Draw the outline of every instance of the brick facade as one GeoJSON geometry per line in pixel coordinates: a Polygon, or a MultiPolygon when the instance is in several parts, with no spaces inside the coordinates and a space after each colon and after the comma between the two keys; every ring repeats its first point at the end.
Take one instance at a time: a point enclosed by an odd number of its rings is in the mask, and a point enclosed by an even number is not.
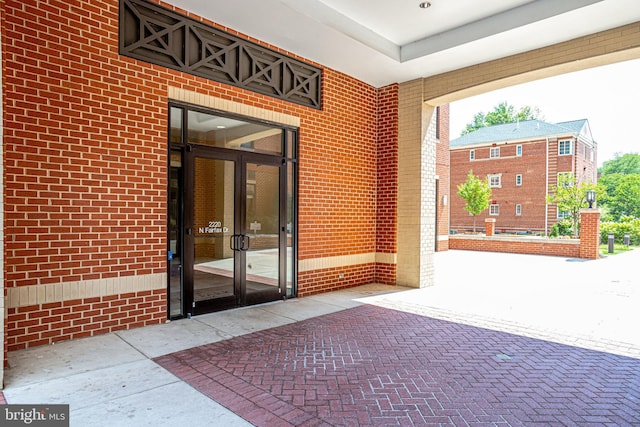
{"type": "MultiPolygon", "coordinates": [[[[398,104],[399,90],[398,85],[391,85],[378,90],[377,145],[377,201],[376,223],[377,228],[376,253],[391,255],[396,254],[397,228],[398,162],[398,104]]],[[[395,284],[396,278],[396,262],[383,262],[376,265],[376,282],[388,284],[395,284]]]]}
{"type": "Polygon", "coordinates": [[[315,110],[118,55],[118,0],[92,2],[49,2],[46,7],[5,0],[1,2],[3,13],[3,39],[4,75],[4,130],[6,190],[5,221],[7,239],[5,255],[8,316],[6,332],[8,350],[165,321],[166,315],[167,118],[170,87],[269,111],[299,117],[299,261],[368,254],[374,259],[310,270],[299,269],[299,296],[373,282],[395,283],[397,156],[398,85],[378,89],[326,67],[323,71],[323,110],[315,110]],[[148,290],[115,291],[132,276],[147,285],[148,290]],[[95,294],[86,290],[93,282],[102,289],[95,294]]]}
{"type": "Polygon", "coordinates": [[[76,339],[126,329],[160,323],[166,320],[166,290],[158,290],[134,292],[102,297],[86,298],[34,305],[24,307],[10,308],[7,323],[8,336],[7,343],[9,350],[31,347],[71,339],[76,339]]]}
{"type": "Polygon", "coordinates": [[[486,218],[496,218],[495,231],[502,232],[546,233],[559,220],[556,205],[547,205],[546,197],[552,187],[557,185],[558,173],[570,172],[580,181],[594,182],[596,178],[597,159],[595,150],[578,138],[569,136],[504,143],[470,147],[451,148],[451,188],[452,195],[451,208],[451,229],[458,231],[472,231],[474,219],[464,210],[465,202],[457,193],[457,186],[465,181],[470,170],[477,176],[483,179],[491,175],[500,177],[500,187],[493,187],[491,204],[498,205],[499,215],[492,215],[489,209],[476,217],[476,230],[481,231],[486,218]],[[558,155],[558,140],[571,140],[575,151],[570,155],[558,155]],[[491,148],[499,148],[500,154],[498,158],[490,158],[491,148]],[[521,155],[516,155],[517,146],[521,147],[521,155]],[[472,149],[474,158],[470,159],[472,149]]]}

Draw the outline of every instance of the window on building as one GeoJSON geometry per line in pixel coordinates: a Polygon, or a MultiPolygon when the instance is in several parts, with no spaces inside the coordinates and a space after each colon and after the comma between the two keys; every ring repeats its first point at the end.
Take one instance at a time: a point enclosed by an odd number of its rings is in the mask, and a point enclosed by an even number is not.
{"type": "Polygon", "coordinates": [[[499,214],[499,205],[497,204],[491,204],[489,208],[489,214],[492,216],[498,216],[499,214]]]}
{"type": "Polygon", "coordinates": [[[573,141],[571,140],[560,140],[558,143],[558,155],[568,155],[573,154],[573,141]]]}
{"type": "Polygon", "coordinates": [[[557,175],[557,181],[558,185],[562,185],[565,187],[573,187],[574,181],[572,172],[559,172],[557,175]]]}
{"type": "Polygon", "coordinates": [[[516,148],[516,156],[522,156],[522,145],[517,145],[516,148]]]}
{"type": "Polygon", "coordinates": [[[522,174],[517,174],[516,177],[516,186],[521,186],[522,184],[522,174]]]}
{"type": "Polygon", "coordinates": [[[590,151],[590,161],[593,162],[594,162],[594,150],[592,149],[588,150],[590,151]]]}
{"type": "Polygon", "coordinates": [[[501,174],[490,174],[492,175],[488,175],[488,179],[489,185],[492,188],[501,188],[501,174]]]}
{"type": "Polygon", "coordinates": [[[490,148],[490,158],[499,158],[500,156],[500,148],[498,147],[492,147],[494,148],[490,148]]]}
{"type": "Polygon", "coordinates": [[[557,219],[563,219],[570,218],[570,216],[568,212],[560,211],[558,208],[557,213],[557,219]]]}
{"type": "Polygon", "coordinates": [[[475,150],[473,149],[469,151],[469,160],[471,161],[475,160],[475,150]]]}
{"type": "Polygon", "coordinates": [[[521,216],[522,212],[522,208],[521,204],[516,204],[515,207],[515,215],[517,216],[521,216]]]}

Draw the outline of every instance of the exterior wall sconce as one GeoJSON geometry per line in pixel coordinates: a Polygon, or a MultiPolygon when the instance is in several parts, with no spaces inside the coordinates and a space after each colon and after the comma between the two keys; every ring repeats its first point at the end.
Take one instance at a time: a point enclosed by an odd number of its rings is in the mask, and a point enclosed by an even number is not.
{"type": "Polygon", "coordinates": [[[447,206],[448,200],[447,195],[443,195],[442,198],[442,202],[443,206],[447,206]]]}
{"type": "Polygon", "coordinates": [[[594,203],[596,199],[596,194],[594,190],[588,190],[586,194],[586,199],[588,204],[588,208],[592,209],[594,203]]]}

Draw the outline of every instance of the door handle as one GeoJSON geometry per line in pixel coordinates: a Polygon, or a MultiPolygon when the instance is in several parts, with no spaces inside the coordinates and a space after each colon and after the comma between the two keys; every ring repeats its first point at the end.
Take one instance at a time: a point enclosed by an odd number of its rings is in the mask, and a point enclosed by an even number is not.
{"type": "Polygon", "coordinates": [[[235,234],[230,237],[230,249],[234,251],[248,251],[250,248],[250,237],[247,235],[239,234],[235,234]]]}
{"type": "Polygon", "coordinates": [[[247,235],[242,235],[242,245],[240,250],[243,251],[248,251],[250,248],[250,237],[247,235]],[[246,242],[246,247],[245,245],[246,242]]]}

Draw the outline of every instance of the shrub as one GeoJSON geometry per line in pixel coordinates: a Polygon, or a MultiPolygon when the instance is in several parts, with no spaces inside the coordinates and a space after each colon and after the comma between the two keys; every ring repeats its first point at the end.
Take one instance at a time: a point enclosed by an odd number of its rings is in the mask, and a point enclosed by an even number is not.
{"type": "Polygon", "coordinates": [[[573,226],[572,221],[566,219],[561,221],[554,224],[551,228],[550,233],[549,232],[550,237],[569,236],[573,235],[573,226]]]}
{"type": "Polygon", "coordinates": [[[608,234],[613,233],[615,237],[614,238],[616,243],[623,243],[624,234],[628,233],[630,237],[630,244],[634,246],[640,245],[640,219],[626,216],[621,218],[620,222],[602,222],[600,226],[601,242],[606,244],[608,241],[608,234]]]}

